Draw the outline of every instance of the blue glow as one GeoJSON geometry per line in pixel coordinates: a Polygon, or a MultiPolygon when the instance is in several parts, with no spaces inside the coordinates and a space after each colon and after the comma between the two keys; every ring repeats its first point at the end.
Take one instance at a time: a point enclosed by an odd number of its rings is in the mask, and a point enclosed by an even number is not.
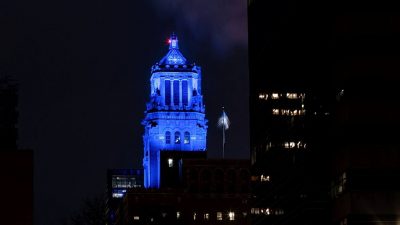
{"type": "Polygon", "coordinates": [[[160,188],[160,151],[206,151],[207,121],[205,118],[205,108],[203,104],[203,97],[201,91],[201,68],[193,64],[188,64],[186,59],[179,50],[178,39],[174,33],[169,40],[169,52],[163,57],[161,61],[152,67],[150,80],[151,84],[150,100],[147,104],[145,119],[141,122],[145,129],[143,137],[144,147],[144,156],[143,160],[144,174],[144,186],[147,188],[160,188]]]}

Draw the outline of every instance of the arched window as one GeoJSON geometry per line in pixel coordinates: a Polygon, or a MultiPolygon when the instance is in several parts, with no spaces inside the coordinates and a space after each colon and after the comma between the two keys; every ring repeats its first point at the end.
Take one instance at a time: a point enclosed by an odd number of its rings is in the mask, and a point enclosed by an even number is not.
{"type": "Polygon", "coordinates": [[[166,144],[170,144],[171,142],[171,134],[168,130],[165,134],[165,142],[166,144]]]}
{"type": "Polygon", "coordinates": [[[190,133],[186,131],[184,134],[184,144],[189,144],[190,142],[190,133]]]}
{"type": "Polygon", "coordinates": [[[180,132],[176,131],[178,132],[175,132],[175,144],[180,144],[181,142],[180,132]]]}

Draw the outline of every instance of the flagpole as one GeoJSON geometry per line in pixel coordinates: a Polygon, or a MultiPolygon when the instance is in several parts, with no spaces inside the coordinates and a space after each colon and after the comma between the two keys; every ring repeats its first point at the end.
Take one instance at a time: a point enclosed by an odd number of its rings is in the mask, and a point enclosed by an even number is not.
{"type": "Polygon", "coordinates": [[[224,107],[222,107],[222,116],[219,118],[218,123],[218,127],[222,128],[222,159],[224,159],[225,155],[225,145],[226,143],[225,130],[229,129],[229,123],[230,123],[229,119],[225,113],[224,107]]]}
{"type": "MultiPolygon", "coordinates": [[[[222,150],[223,150],[222,155],[222,159],[224,159],[224,154],[225,140],[225,116],[223,116],[223,125],[224,124],[222,128],[223,133],[223,137],[222,150]]],[[[224,107],[222,107],[223,111],[223,115],[224,115],[224,107]]]]}

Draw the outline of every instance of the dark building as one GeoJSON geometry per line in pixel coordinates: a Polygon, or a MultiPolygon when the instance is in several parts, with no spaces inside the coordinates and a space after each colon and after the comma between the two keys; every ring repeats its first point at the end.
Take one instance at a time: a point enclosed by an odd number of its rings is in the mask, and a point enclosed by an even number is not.
{"type": "Polygon", "coordinates": [[[398,101],[400,95],[397,90],[400,79],[398,75],[400,22],[398,8],[389,2],[347,1],[294,1],[290,0],[278,1],[251,0],[248,7],[249,17],[249,43],[251,123],[251,149],[255,199],[252,211],[254,224],[393,224],[399,223],[399,214],[396,205],[399,201],[400,188],[396,183],[399,168],[399,145],[394,130],[399,124],[400,107],[398,101]],[[304,114],[300,115],[293,110],[301,109],[299,100],[291,98],[291,93],[304,94],[304,114]],[[303,149],[295,144],[303,142],[303,149]]]}
{"type": "Polygon", "coordinates": [[[0,75],[0,151],[9,150],[17,150],[17,119],[18,115],[17,108],[18,101],[17,90],[17,86],[14,80],[13,82],[10,77],[0,75]]]}
{"type": "Polygon", "coordinates": [[[160,188],[178,188],[182,186],[183,180],[182,168],[183,166],[183,160],[188,159],[206,159],[207,155],[205,151],[195,151],[191,152],[179,151],[174,151],[168,150],[170,151],[160,151],[160,188]]]}
{"type": "MultiPolygon", "coordinates": [[[[249,2],[248,10],[249,20],[249,54],[250,76],[250,131],[253,191],[253,199],[251,212],[254,224],[326,224],[329,220],[329,187],[330,183],[329,168],[329,147],[326,143],[331,114],[330,86],[318,87],[329,82],[329,78],[325,82],[321,78],[328,70],[323,66],[327,63],[320,57],[326,47],[322,45],[323,41],[319,39],[329,28],[324,27],[320,24],[319,16],[326,17],[320,12],[313,9],[311,2],[289,1],[263,1],[255,0],[249,2]]],[[[318,6],[322,4],[315,2],[318,6]]]]}
{"type": "Polygon", "coordinates": [[[398,141],[396,129],[400,124],[400,108],[398,87],[400,83],[399,70],[400,60],[400,45],[398,41],[400,37],[400,15],[398,6],[386,1],[349,3],[340,1],[334,5],[338,13],[332,18],[334,67],[334,83],[338,88],[335,115],[335,131],[333,137],[335,148],[334,156],[332,160],[332,172],[333,224],[400,224],[400,212],[397,205],[400,201],[400,187],[398,183],[400,168],[400,145],[398,141]]]}
{"type": "Polygon", "coordinates": [[[143,188],[143,169],[111,169],[107,171],[107,189],[106,214],[109,225],[115,224],[116,216],[115,218],[115,213],[119,206],[122,201],[123,196],[124,196],[128,189],[135,188],[143,188]]]}
{"type": "Polygon", "coordinates": [[[194,224],[250,224],[250,211],[248,206],[250,197],[250,173],[248,160],[227,160],[183,159],[180,163],[179,171],[181,181],[180,185],[173,188],[147,189],[133,189],[129,190],[124,198],[123,203],[117,213],[117,224],[121,225],[140,224],[183,224],[187,225],[194,224]]]}
{"type": "Polygon", "coordinates": [[[17,102],[18,98],[17,93],[17,87],[14,81],[7,77],[0,76],[0,178],[2,182],[0,186],[1,200],[1,211],[0,209],[1,224],[14,225],[26,224],[27,225],[33,224],[33,152],[29,150],[21,150],[17,148],[17,102]]]}

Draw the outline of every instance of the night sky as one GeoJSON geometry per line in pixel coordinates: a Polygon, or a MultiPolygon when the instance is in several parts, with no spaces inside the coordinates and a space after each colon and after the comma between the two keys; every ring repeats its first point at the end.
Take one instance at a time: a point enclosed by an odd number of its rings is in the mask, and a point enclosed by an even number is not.
{"type": "Polygon", "coordinates": [[[2,30],[0,40],[0,72],[14,77],[19,82],[19,147],[34,150],[34,179],[35,225],[56,225],[80,207],[81,199],[106,192],[106,168],[129,168],[141,166],[143,146],[142,141],[143,128],[140,121],[144,118],[145,103],[149,97],[150,67],[164,56],[168,51],[167,39],[172,31],[178,35],[181,53],[190,61],[202,67],[202,81],[207,117],[209,121],[208,138],[208,150],[210,158],[221,157],[221,133],[216,124],[224,105],[232,124],[227,133],[227,141],[225,153],[227,158],[249,158],[248,92],[247,25],[246,0],[141,0],[85,0],[41,0],[37,1],[19,0],[0,3],[0,26],[2,30]]]}

